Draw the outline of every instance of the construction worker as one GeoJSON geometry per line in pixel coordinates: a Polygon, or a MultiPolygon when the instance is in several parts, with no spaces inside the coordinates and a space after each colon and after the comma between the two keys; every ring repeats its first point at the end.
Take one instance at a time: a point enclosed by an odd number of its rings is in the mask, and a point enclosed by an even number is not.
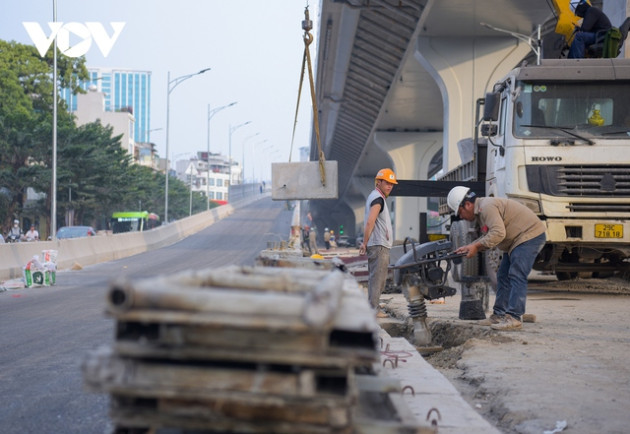
{"type": "Polygon", "coordinates": [[[394,172],[388,168],[380,169],[375,177],[375,188],[369,195],[366,201],[364,222],[364,237],[359,249],[359,255],[368,255],[368,269],[369,273],[368,296],[370,304],[377,312],[377,317],[382,318],[389,316],[384,312],[379,310],[379,300],[386,283],[390,258],[390,252],[393,242],[393,233],[390,215],[386,201],[394,186],[397,182],[394,172]]]}
{"type": "Polygon", "coordinates": [[[569,50],[568,58],[584,58],[587,47],[597,42],[598,34],[603,39],[607,30],[611,29],[612,25],[608,17],[599,9],[591,6],[589,0],[579,0],[572,3],[575,15],[583,19],[580,26],[576,26],[574,38],[569,50]]]}
{"type": "Polygon", "coordinates": [[[319,251],[317,247],[315,227],[310,227],[309,236],[309,249],[312,255],[313,254],[318,254],[319,256],[319,251]]]}
{"type": "Polygon", "coordinates": [[[302,242],[302,247],[303,251],[308,249],[309,253],[309,257],[311,253],[312,254],[310,247],[309,239],[309,235],[310,229],[308,225],[304,225],[302,229],[302,238],[301,236],[302,242]]]}
{"type": "Polygon", "coordinates": [[[483,235],[471,243],[456,249],[454,253],[466,253],[467,258],[474,257],[479,251],[496,247],[505,252],[498,270],[496,297],[492,315],[479,324],[488,325],[497,330],[513,330],[522,328],[521,318],[525,311],[527,288],[527,278],[532,269],[536,257],[546,242],[545,224],[526,206],[512,199],[489,197],[478,197],[468,187],[456,186],[447,195],[447,204],[459,218],[469,221],[476,221],[483,235]]]}
{"type": "Polygon", "coordinates": [[[324,241],[326,250],[329,250],[331,246],[330,243],[330,235],[331,235],[328,228],[325,228],[324,231],[324,241]]]}

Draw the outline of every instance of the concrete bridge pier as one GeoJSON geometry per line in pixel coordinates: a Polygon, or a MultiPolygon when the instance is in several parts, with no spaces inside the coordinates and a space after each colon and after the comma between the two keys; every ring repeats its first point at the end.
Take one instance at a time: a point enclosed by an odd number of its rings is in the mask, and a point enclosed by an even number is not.
{"type": "MultiPolygon", "coordinates": [[[[432,159],[442,148],[442,132],[413,133],[379,132],[374,135],[374,140],[377,145],[386,150],[393,163],[393,168],[398,179],[413,180],[424,180],[428,178],[429,166],[432,159]]],[[[427,197],[392,197],[390,208],[393,214],[392,221],[395,239],[402,240],[408,237],[418,240],[420,231],[419,224],[419,212],[427,212],[427,197]]]]}
{"type": "Polygon", "coordinates": [[[443,143],[444,147],[443,162],[444,170],[448,170],[462,163],[456,146],[459,140],[473,136],[475,107],[476,100],[492,89],[493,84],[518,64],[531,50],[530,46],[513,37],[488,37],[452,38],[444,37],[436,38],[419,36],[414,56],[435,81],[440,89],[444,113],[444,126],[443,143]]]}

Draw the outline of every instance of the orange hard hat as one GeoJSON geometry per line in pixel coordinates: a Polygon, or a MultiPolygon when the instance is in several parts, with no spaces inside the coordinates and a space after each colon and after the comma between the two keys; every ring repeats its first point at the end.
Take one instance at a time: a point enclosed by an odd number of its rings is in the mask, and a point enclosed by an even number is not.
{"type": "Polygon", "coordinates": [[[375,178],[377,180],[384,180],[388,182],[393,184],[397,184],[397,182],[396,177],[392,169],[387,168],[386,168],[379,170],[375,178]]]}

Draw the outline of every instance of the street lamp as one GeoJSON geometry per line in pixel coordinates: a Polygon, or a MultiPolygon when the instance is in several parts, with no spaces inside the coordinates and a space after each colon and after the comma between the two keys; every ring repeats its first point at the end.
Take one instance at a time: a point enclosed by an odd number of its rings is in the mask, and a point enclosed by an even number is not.
{"type": "MultiPolygon", "coordinates": [[[[252,155],[254,161],[256,161],[254,157],[255,155],[255,150],[257,146],[265,143],[269,140],[265,139],[257,143],[253,146],[252,155]]],[[[255,172],[255,164],[252,164],[252,182],[256,183],[255,172]]]]}
{"type": "Polygon", "coordinates": [[[206,188],[206,192],[207,210],[210,210],[209,203],[210,203],[209,196],[209,188],[210,166],[210,121],[215,114],[224,109],[232,106],[238,103],[233,101],[232,103],[210,110],[210,104],[208,104],[207,130],[207,171],[206,188]]]}
{"type": "Polygon", "coordinates": [[[228,193],[229,191],[229,187],[231,187],[232,183],[232,157],[231,153],[232,143],[232,134],[238,129],[242,127],[251,123],[251,120],[233,127],[230,124],[229,131],[229,148],[228,153],[229,153],[228,157],[229,163],[229,178],[228,193]]]}
{"type": "Polygon", "coordinates": [[[165,198],[164,221],[168,225],[168,199],[169,161],[168,157],[169,153],[169,131],[170,109],[170,94],[180,83],[194,76],[202,74],[210,70],[210,68],[206,68],[194,73],[181,76],[171,80],[170,77],[170,71],[168,71],[167,78],[167,97],[166,136],[166,150],[165,155],[166,159],[165,164],[165,198]]]}
{"type": "Polygon", "coordinates": [[[536,56],[536,65],[541,65],[542,48],[541,29],[541,25],[538,25],[537,30],[537,35],[535,39],[531,36],[495,27],[487,23],[481,22],[480,25],[487,28],[495,31],[509,34],[515,38],[528,44],[536,56]]]}
{"type": "Polygon", "coordinates": [[[245,177],[245,168],[244,164],[245,158],[245,145],[248,140],[260,134],[259,132],[249,136],[243,140],[242,149],[242,182],[244,185],[245,177]]]}
{"type": "Polygon", "coordinates": [[[154,131],[160,131],[162,130],[161,126],[160,128],[156,128],[147,130],[146,134],[147,138],[147,143],[149,143],[151,142],[150,137],[150,133],[154,131]]]}

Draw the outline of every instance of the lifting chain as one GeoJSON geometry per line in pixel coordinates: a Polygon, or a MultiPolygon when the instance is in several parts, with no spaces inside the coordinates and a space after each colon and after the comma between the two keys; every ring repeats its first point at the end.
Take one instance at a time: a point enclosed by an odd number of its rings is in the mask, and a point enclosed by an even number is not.
{"type": "Polygon", "coordinates": [[[300,96],[304,79],[304,70],[308,68],[309,79],[312,103],[313,111],[313,119],[314,127],[318,149],[318,154],[321,182],[324,187],[326,184],[326,178],[324,165],[325,159],[321,145],[317,104],[309,45],[312,43],[314,38],[310,32],[313,24],[309,17],[308,4],[305,9],[305,18],[302,22],[302,27],[304,31],[303,39],[305,46],[301,70],[296,109],[291,145],[291,152],[289,158],[289,163],[291,160],[291,156],[295,134],[300,100],[300,96]]]}

